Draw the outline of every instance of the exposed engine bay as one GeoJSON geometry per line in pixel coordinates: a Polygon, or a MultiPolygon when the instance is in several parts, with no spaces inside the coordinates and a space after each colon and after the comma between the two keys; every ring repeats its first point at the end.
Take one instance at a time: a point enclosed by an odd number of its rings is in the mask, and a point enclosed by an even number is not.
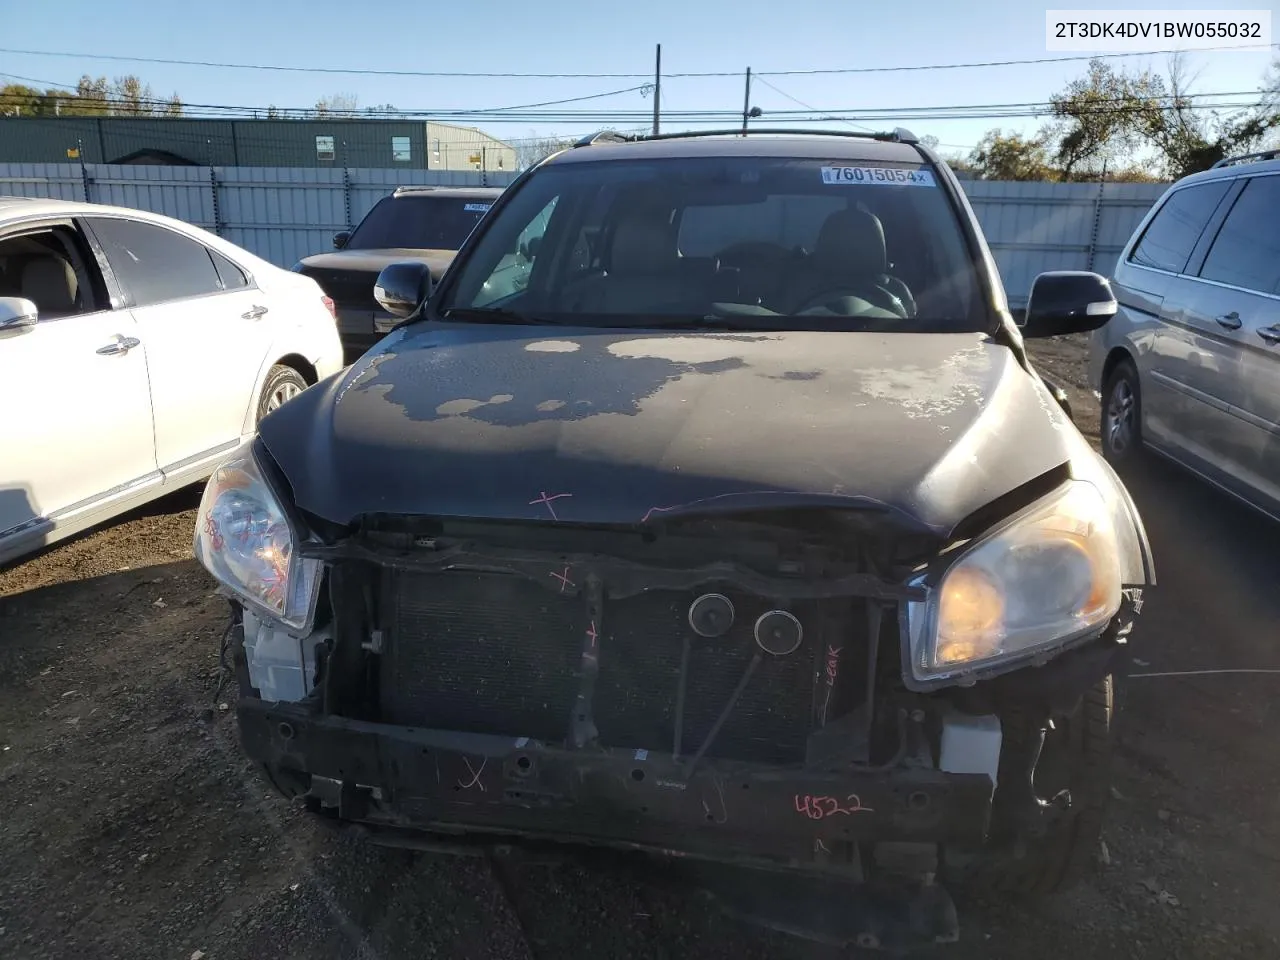
{"type": "Polygon", "coordinates": [[[896,532],[882,514],[824,511],[783,511],[616,531],[382,517],[330,546],[309,542],[302,551],[328,563],[328,589],[312,632],[300,639],[245,610],[241,622],[242,727],[249,752],[270,768],[275,783],[321,811],[393,836],[419,830],[559,839],[866,879],[869,873],[922,884],[1002,838],[1013,845],[1071,804],[1069,776],[1036,777],[1036,765],[1055,716],[1071,712],[1085,689],[1106,673],[1124,638],[1120,618],[1099,637],[1034,670],[934,692],[913,692],[903,683],[902,608],[922,597],[909,575],[943,546],[927,535],[896,532]]]}

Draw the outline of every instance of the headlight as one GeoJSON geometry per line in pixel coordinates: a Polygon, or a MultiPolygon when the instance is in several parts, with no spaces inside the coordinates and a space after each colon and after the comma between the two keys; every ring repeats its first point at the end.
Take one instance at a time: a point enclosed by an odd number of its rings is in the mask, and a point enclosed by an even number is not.
{"type": "Polygon", "coordinates": [[[321,562],[296,557],[294,537],[285,513],[261,473],[248,444],[217,468],[207,484],[198,513],[193,548],[198,561],[219,581],[267,617],[297,630],[309,629],[321,577],[321,562]]]}
{"type": "Polygon", "coordinates": [[[951,566],[925,601],[908,605],[907,620],[912,675],[922,685],[947,680],[964,674],[998,669],[1100,631],[1118,611],[1122,597],[1119,552],[1111,510],[1092,483],[1073,481],[967,548],[951,566]]]}

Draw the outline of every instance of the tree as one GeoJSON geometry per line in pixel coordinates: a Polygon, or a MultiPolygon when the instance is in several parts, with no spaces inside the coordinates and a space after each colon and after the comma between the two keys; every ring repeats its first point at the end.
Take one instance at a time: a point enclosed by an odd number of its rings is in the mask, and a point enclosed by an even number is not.
{"type": "Polygon", "coordinates": [[[273,104],[267,108],[266,117],[268,119],[280,119],[280,110],[273,104]]]}
{"type": "Polygon", "coordinates": [[[115,78],[108,95],[112,103],[111,112],[118,116],[150,116],[153,112],[152,104],[156,101],[151,87],[135,75],[129,75],[115,78]]]}
{"type": "Polygon", "coordinates": [[[1186,75],[1185,61],[1178,54],[1171,60],[1168,83],[1160,78],[1155,93],[1137,112],[1137,123],[1142,136],[1161,153],[1167,174],[1176,178],[1207,169],[1220,160],[1230,156],[1255,151],[1280,125],[1280,111],[1264,87],[1262,99],[1256,107],[1225,115],[1216,110],[1196,110],[1189,91],[1191,81],[1186,75]]]}
{"type": "Polygon", "coordinates": [[[988,132],[970,154],[969,162],[980,178],[988,180],[1059,180],[1058,172],[1053,167],[1048,145],[1048,134],[1044,131],[1030,140],[1017,133],[1006,135],[998,128],[988,132]]]}
{"type": "Polygon", "coordinates": [[[92,78],[86,74],[79,79],[74,96],[75,100],[71,112],[77,115],[105,115],[110,112],[109,97],[110,87],[106,77],[92,78]]]}
{"type": "Polygon", "coordinates": [[[46,106],[45,94],[38,89],[21,84],[8,84],[0,87],[0,116],[37,116],[43,114],[46,106]]]}
{"type": "Polygon", "coordinates": [[[549,136],[540,136],[532,135],[527,138],[513,142],[516,152],[516,161],[519,169],[525,169],[537,163],[543,159],[561,150],[572,146],[574,140],[549,136]]]}
{"type": "Polygon", "coordinates": [[[1091,60],[1085,76],[1071,82],[1063,92],[1050,98],[1057,121],[1055,132],[1058,142],[1054,158],[1064,180],[1071,180],[1081,169],[1095,175],[1100,166],[1114,163],[1119,154],[1131,151],[1138,144],[1139,132],[1138,115],[1160,92],[1161,79],[1147,70],[1131,76],[1101,60],[1091,60]]]}
{"type": "Polygon", "coordinates": [[[317,117],[350,117],[356,115],[358,108],[358,95],[349,93],[340,93],[319,99],[314,107],[317,117]]]}

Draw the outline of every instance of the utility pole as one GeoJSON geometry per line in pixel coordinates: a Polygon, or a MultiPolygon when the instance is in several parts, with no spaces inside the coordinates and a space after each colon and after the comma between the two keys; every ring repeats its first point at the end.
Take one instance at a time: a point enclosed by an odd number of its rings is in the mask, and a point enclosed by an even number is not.
{"type": "Polygon", "coordinates": [[[751,69],[749,66],[746,70],[743,113],[742,128],[742,134],[745,138],[747,134],[750,111],[751,69]]]}
{"type": "Polygon", "coordinates": [[[657,43],[656,47],[653,116],[652,133],[654,137],[659,135],[660,115],[661,71],[661,45],[657,43]]]}

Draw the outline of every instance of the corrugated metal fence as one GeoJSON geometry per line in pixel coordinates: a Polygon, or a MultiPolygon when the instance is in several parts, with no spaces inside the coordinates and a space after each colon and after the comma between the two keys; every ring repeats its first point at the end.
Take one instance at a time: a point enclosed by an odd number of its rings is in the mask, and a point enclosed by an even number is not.
{"type": "Polygon", "coordinates": [[[1050,270],[1091,270],[1109,276],[1124,245],[1148,210],[1167,188],[1168,184],[1122,183],[1074,183],[965,181],[961,183],[982,227],[1001,274],[1012,307],[1023,306],[1036,274],[1050,270]]]}
{"type": "MultiPolygon", "coordinates": [[[[281,266],[289,267],[303,256],[331,249],[331,234],[357,224],[372,205],[397,185],[505,186],[515,174],[382,169],[330,169],[251,167],[191,167],[0,163],[0,194],[80,200],[146,209],[185,220],[210,230],[281,266]]],[[[964,181],[963,186],[988,238],[1012,306],[1023,306],[1035,274],[1052,269],[1090,269],[1109,275],[1118,253],[1140,220],[1166,187],[1162,184],[964,181]]]]}
{"type": "Polygon", "coordinates": [[[278,265],[288,268],[304,256],[332,249],[332,234],[354,226],[379,199],[399,185],[506,186],[515,174],[417,170],[247,167],[200,167],[84,164],[0,164],[0,194],[84,201],[143,209],[189,222],[215,233],[278,265]]]}

